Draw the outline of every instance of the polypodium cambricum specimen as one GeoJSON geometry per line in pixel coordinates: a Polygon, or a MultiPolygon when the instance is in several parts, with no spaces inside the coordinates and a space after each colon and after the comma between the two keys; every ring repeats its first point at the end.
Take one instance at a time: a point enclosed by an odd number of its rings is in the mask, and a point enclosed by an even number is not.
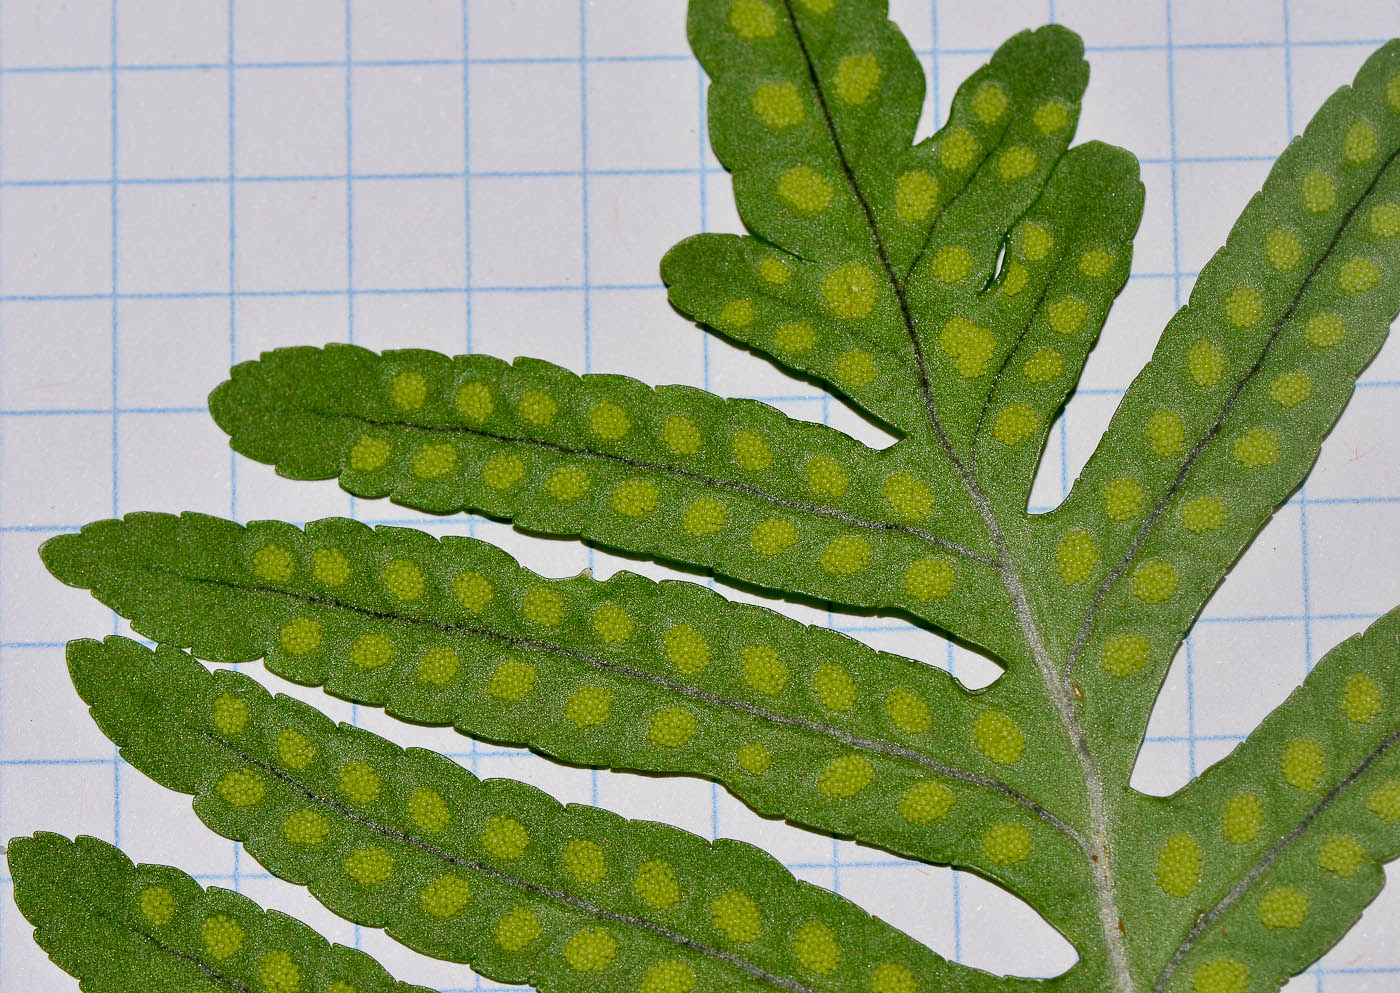
{"type": "Polygon", "coordinates": [[[1288,147],[1166,330],[1067,499],[1049,514],[1027,514],[1028,493],[1046,438],[1126,277],[1143,197],[1133,156],[1097,142],[1069,148],[1087,72],[1078,38],[1057,26],[1015,36],[959,89],[946,127],[915,145],[923,76],[880,0],[693,0],[690,37],[711,78],[710,129],[751,236],[700,235],[673,248],[661,268],[677,308],[798,375],[822,381],[899,437],[882,451],[756,403],[610,376],[578,376],[543,361],[337,347],[284,349],[237,367],[210,403],[236,450],[295,478],[338,478],[348,491],[436,512],[467,510],[843,606],[898,613],[983,650],[1006,670],[990,688],[971,693],[946,674],[683,582],[540,578],[483,542],[327,519],[305,527],[138,513],[50,541],[43,557],[62,581],[88,588],[164,647],[153,654],[127,641],[74,642],[69,660],[78,689],[131,763],[194,797],[199,816],[342,915],[494,977],[559,990],[915,993],[934,990],[1249,993],[1275,989],[1337,941],[1382,885],[1381,862],[1400,853],[1400,612],[1337,647],[1236,752],[1168,799],[1133,792],[1129,773],[1169,663],[1200,609],[1244,548],[1304,476],[1400,305],[1400,41],[1381,48],[1288,147]],[[519,782],[477,780],[446,760],[343,727],[234,673],[207,674],[178,648],[216,662],[264,659],[272,671],[401,716],[585,764],[712,777],[764,814],[987,876],[1029,902],[1076,945],[1080,962],[1055,980],[1001,978],[946,961],[834,895],[803,884],[758,850],[553,801],[519,782]]]}

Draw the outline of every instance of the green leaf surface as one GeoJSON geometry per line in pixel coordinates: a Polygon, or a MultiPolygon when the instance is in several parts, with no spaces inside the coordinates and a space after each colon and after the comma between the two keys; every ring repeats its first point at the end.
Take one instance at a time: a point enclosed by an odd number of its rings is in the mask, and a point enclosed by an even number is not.
{"type": "Polygon", "coordinates": [[[621,573],[602,583],[587,577],[543,580],[485,542],[333,519],[310,523],[304,532],[276,521],[241,526],[202,515],[138,514],[54,538],[42,550],[55,576],[92,592],[157,642],[190,648],[197,657],[232,663],[264,658],[272,672],[415,722],[451,724],[471,736],[532,748],[567,761],[614,768],[702,775],[718,780],[761,813],[876,844],[902,855],[974,869],[1047,908],[1065,929],[1092,937],[1093,912],[1081,897],[1087,878],[1036,872],[1046,860],[1075,861],[1087,825],[1081,797],[1057,772],[1073,760],[1051,714],[1028,709],[1001,686],[970,694],[942,670],[880,652],[828,629],[809,627],[765,609],[735,604],[703,587],[621,573]],[[1008,860],[992,842],[1009,824],[1027,832],[1028,851],[1008,860]],[[1009,712],[1030,713],[1035,723],[1019,723],[1009,712]]]}
{"type": "Polygon", "coordinates": [[[1274,989],[1318,958],[1340,939],[1384,885],[1383,863],[1400,857],[1400,656],[1400,610],[1395,610],[1327,653],[1297,690],[1227,757],[1139,822],[1145,842],[1143,870],[1128,882],[1127,903],[1163,934],[1184,936],[1174,945],[1136,943],[1146,974],[1158,976],[1153,989],[1189,991],[1223,959],[1246,966],[1259,989],[1274,989]],[[1158,879],[1159,865],[1173,863],[1162,851],[1185,851],[1188,836],[1203,854],[1194,887],[1166,893],[1158,879]]]}
{"type": "Polygon", "coordinates": [[[169,866],[134,865],[120,850],[91,836],[71,840],[49,832],[10,841],[7,856],[16,904],[35,929],[34,938],[60,968],[77,978],[84,993],[191,993],[299,993],[429,993],[423,988],[396,982],[370,957],[354,949],[331,944],[305,924],[275,911],[267,911],[238,893],[215,887],[204,889],[190,876],[169,866]]]}
{"type": "Polygon", "coordinates": [[[702,235],[682,243],[663,260],[662,274],[679,309],[796,370],[825,380],[895,429],[926,436],[929,426],[918,386],[925,375],[918,349],[935,350],[928,313],[912,308],[906,286],[923,287],[933,270],[972,292],[988,283],[1004,234],[1035,197],[1072,135],[1087,74],[1078,37],[1055,26],[1015,36],[958,90],[948,124],[934,137],[912,145],[924,92],[924,78],[908,45],[887,18],[884,3],[850,3],[838,17],[802,3],[774,8],[771,23],[736,29],[731,4],[692,3],[689,34],[698,57],[711,75],[709,126],[716,153],[734,177],[736,201],[753,238],[702,235]]]}
{"type": "Polygon", "coordinates": [[[863,607],[896,606],[999,653],[1015,654],[1016,633],[996,621],[995,603],[1009,609],[976,513],[954,480],[928,472],[908,449],[877,453],[829,427],[793,420],[760,402],[727,400],[683,386],[654,389],[622,376],[579,376],[545,362],[521,359],[512,366],[488,356],[447,356],[415,349],[377,354],[353,346],[279,349],[238,367],[210,398],[211,411],[236,450],[295,478],[338,478],[348,491],[433,511],[476,510],[542,533],[582,536],[609,547],[666,558],[749,582],[863,607]],[[896,569],[873,569],[876,561],[901,563],[896,569]]]}
{"type": "Polygon", "coordinates": [[[1118,765],[1132,760],[1166,666],[1200,609],[1247,544],[1312,468],[1323,440],[1352,394],[1356,378],[1383,342],[1400,305],[1400,100],[1394,81],[1400,69],[1400,42],[1391,42],[1367,60],[1353,84],[1332,96],[1300,137],[1284,152],[1230,234],[1227,244],[1204,268],[1185,307],[1167,325],[1151,361],[1133,383],[1066,503],[1035,523],[1037,542],[1050,549],[1074,533],[1083,559],[1093,550],[1095,560],[1072,585],[1047,568],[1036,592],[1048,619],[1045,636],[1066,653],[1066,666],[1091,696],[1085,719],[1099,748],[1118,765]],[[1147,664],[1128,680],[1116,677],[1101,666],[1106,644],[1127,636],[1148,644],[1147,664]]]}
{"type": "Polygon", "coordinates": [[[134,766],[171,789],[193,794],[195,811],[212,829],[237,840],[273,874],[307,887],[327,908],[361,925],[379,927],[417,952],[464,963],[500,982],[529,982],[544,991],[643,991],[768,989],[804,993],[914,988],[909,983],[982,991],[1033,990],[1044,984],[995,977],[948,962],[833,893],[797,881],[773,858],[741,842],[709,842],[667,825],[627,820],[594,807],[564,806],[531,786],[508,780],[480,780],[437,753],[399,747],[286,697],[273,697],[248,677],[228,670],[209,673],[184,653],[169,647],[154,651],[116,637],[69,644],[69,671],[99,725],[134,766]]]}

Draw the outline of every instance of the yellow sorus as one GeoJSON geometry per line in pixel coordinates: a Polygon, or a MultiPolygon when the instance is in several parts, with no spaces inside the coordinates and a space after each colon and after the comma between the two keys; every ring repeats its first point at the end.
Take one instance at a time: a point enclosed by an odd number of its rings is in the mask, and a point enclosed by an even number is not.
{"type": "Polygon", "coordinates": [[[847,320],[855,320],[867,317],[872,313],[876,302],[876,280],[873,272],[863,262],[849,262],[831,271],[823,279],[821,285],[822,295],[827,305],[837,317],[847,320]]]}
{"type": "Polygon", "coordinates": [[[1188,531],[1198,534],[1221,527],[1227,519],[1227,507],[1221,499],[1212,495],[1200,495],[1187,500],[1180,506],[1179,517],[1188,531]]]}
{"type": "Polygon", "coordinates": [[[796,86],[789,82],[764,82],[757,85],[752,98],[752,109],[763,124],[773,130],[783,130],[799,123],[805,118],[805,106],[796,86]]]}
{"type": "Polygon", "coordinates": [[[687,675],[693,675],[703,670],[708,663],[711,651],[708,642],[688,624],[682,623],[670,628],[663,637],[663,646],[667,656],[679,671],[687,675]]]}
{"type": "Polygon", "coordinates": [[[1261,800],[1255,793],[1238,793],[1227,800],[1221,811],[1221,824],[1222,832],[1228,841],[1234,844],[1242,844],[1255,840],[1261,831],[1263,820],[1263,808],[1261,800]]]}
{"type": "Polygon", "coordinates": [[[872,53],[863,53],[843,57],[838,64],[833,80],[837,95],[842,102],[853,105],[863,104],[878,87],[882,74],[882,69],[876,56],[872,53]]]}
{"type": "Polygon", "coordinates": [[[1146,637],[1137,633],[1129,633],[1110,637],[1101,649],[1100,664],[1105,671],[1116,677],[1126,677],[1140,670],[1146,665],[1150,644],[1146,637]]]}
{"type": "Polygon", "coordinates": [[[1134,477],[1118,477],[1106,484],[1102,491],[1102,500],[1105,512],[1111,519],[1121,522],[1130,520],[1138,514],[1146,495],[1142,486],[1134,477]]]}
{"type": "Polygon", "coordinates": [[[487,820],[481,832],[480,839],[482,846],[489,854],[502,859],[516,859],[524,854],[530,843],[530,837],[524,825],[517,819],[501,815],[494,815],[487,820]]]}
{"type": "Polygon", "coordinates": [[[1335,205],[1337,197],[1337,189],[1331,178],[1325,173],[1319,170],[1312,170],[1303,177],[1300,188],[1303,205],[1311,213],[1323,213],[1330,210],[1335,205]]]}
{"type": "Polygon", "coordinates": [[[295,562],[289,551],[274,543],[270,543],[260,548],[252,557],[253,573],[260,579],[276,582],[285,582],[291,579],[295,568],[295,562]]]}
{"type": "Polygon", "coordinates": [[[992,433],[998,442],[1009,447],[1017,445],[1031,434],[1040,423],[1039,415],[1029,406],[1023,403],[1012,403],[998,413],[993,424],[992,433]]]}
{"type": "Polygon", "coordinates": [[[822,975],[832,972],[840,963],[842,952],[835,933],[825,924],[818,921],[809,921],[800,927],[795,933],[792,939],[792,948],[798,960],[805,968],[822,975]]]}
{"type": "Polygon", "coordinates": [[[897,181],[895,193],[896,214],[900,220],[906,223],[917,223],[926,219],[938,203],[939,193],[939,184],[935,176],[925,170],[914,170],[902,174],[897,181]]]}
{"type": "Polygon", "coordinates": [[[728,19],[731,27],[740,37],[749,40],[773,37],[777,33],[778,17],[772,6],[764,0],[734,0],[730,7],[728,19]]]}
{"type": "Polygon", "coordinates": [[[824,572],[834,575],[852,575],[861,571],[869,564],[872,554],[869,545],[864,539],[849,535],[842,535],[831,540],[823,549],[820,556],[820,564],[824,572]]]}
{"type": "Polygon", "coordinates": [[[631,429],[631,420],[621,407],[609,400],[603,400],[591,405],[588,416],[590,430],[599,437],[608,441],[617,441],[624,437],[631,429]]]}
{"type": "Polygon", "coordinates": [[[868,786],[874,775],[874,769],[868,761],[858,755],[844,755],[831,760],[824,766],[817,779],[817,790],[831,799],[844,800],[856,795],[868,786]]]}
{"type": "Polygon", "coordinates": [[[898,686],[887,694],[884,701],[885,713],[895,727],[904,734],[920,734],[928,730],[932,726],[933,720],[931,711],[927,703],[912,691],[898,686]]]}
{"type": "Polygon", "coordinates": [[[931,780],[915,784],[902,795],[898,805],[898,813],[902,819],[912,824],[927,824],[946,816],[954,801],[954,796],[951,790],[942,784],[931,780]]]}
{"type": "Polygon", "coordinates": [[[669,863],[661,860],[653,860],[642,863],[638,868],[633,885],[635,892],[650,906],[656,909],[667,909],[680,900],[680,889],[673,870],[669,863]]]}
{"type": "Polygon", "coordinates": [[[805,213],[819,213],[825,210],[834,195],[834,188],[830,180],[807,165],[801,164],[784,171],[779,177],[776,189],[779,196],[796,210],[805,213]]]}
{"type": "Polygon", "coordinates": [[[990,124],[1000,119],[1010,105],[1011,101],[1004,86],[999,83],[990,81],[980,84],[969,103],[974,114],[984,123],[990,124]]]}
{"type": "Polygon", "coordinates": [[[1166,561],[1152,560],[1140,564],[1134,571],[1131,583],[1133,595],[1145,603],[1160,603],[1172,598],[1179,587],[1179,575],[1175,567],[1166,561]]]}
{"type": "Polygon", "coordinates": [[[1321,746],[1315,741],[1309,738],[1300,737],[1289,740],[1280,757],[1280,766],[1286,782],[1296,789],[1303,791],[1315,790],[1321,786],[1326,772],[1326,758],[1321,746]]]}
{"type": "Polygon", "coordinates": [[[660,747],[671,748],[680,747],[688,743],[695,733],[697,722],[693,714],[684,708],[676,706],[666,708],[653,714],[650,720],[647,737],[651,743],[660,747]]]}
{"type": "Polygon", "coordinates": [[[1245,964],[1233,959],[1222,957],[1204,962],[1196,968],[1192,976],[1193,988],[1194,993],[1247,993],[1252,976],[1251,970],[1245,964]]]}
{"type": "Polygon", "coordinates": [[[725,505],[715,498],[709,497],[701,497],[688,506],[682,519],[682,527],[688,533],[697,537],[708,537],[720,531],[726,523],[727,515],[725,505]]]}
{"type": "Polygon", "coordinates": [[[904,585],[906,593],[916,601],[926,602],[944,597],[954,589],[956,581],[956,574],[950,562],[942,558],[924,558],[911,563],[904,573],[904,585]]]}
{"type": "Polygon", "coordinates": [[[843,712],[850,710],[855,701],[857,693],[856,685],[847,671],[842,667],[832,664],[824,664],[813,675],[813,688],[824,707],[829,710],[843,712]]]}
{"type": "Polygon", "coordinates": [[[964,127],[955,127],[939,141],[938,152],[942,165],[949,170],[958,171],[966,168],[974,162],[980,152],[978,143],[971,133],[964,127]]]}
{"type": "Polygon", "coordinates": [[[650,514],[658,505],[660,494],[658,486],[650,479],[628,479],[619,484],[609,496],[609,506],[618,513],[631,518],[639,518],[650,514]]]}
{"type": "Polygon", "coordinates": [[[1055,556],[1056,569],[1065,584],[1074,585],[1082,583],[1092,576],[1099,560],[1099,555],[1096,543],[1089,533],[1081,529],[1074,529],[1067,532],[1056,547],[1055,556]]]}
{"type": "Polygon", "coordinates": [[[421,374],[411,371],[405,371],[394,376],[390,383],[390,397],[395,404],[405,410],[415,410],[422,406],[427,394],[427,382],[421,374]]]}
{"type": "Polygon", "coordinates": [[[1303,925],[1309,911],[1310,902],[1307,896],[1292,886],[1281,886],[1270,889],[1260,900],[1257,910],[1259,921],[1271,930],[1295,930],[1303,925]]]}
{"type": "Polygon", "coordinates": [[[985,855],[993,862],[1004,865],[1011,865],[1025,860],[1030,855],[1032,848],[1030,833],[1025,825],[1015,822],[1004,822],[995,825],[982,836],[982,847],[985,855]]]}
{"type": "Polygon", "coordinates": [[[249,707],[245,701],[229,694],[222,694],[214,700],[212,707],[212,720],[215,728],[225,735],[235,735],[242,731],[249,719],[249,707]]]}
{"type": "Polygon", "coordinates": [[[1232,446],[1232,458],[1246,468],[1260,468],[1274,464],[1281,454],[1279,439],[1273,431],[1260,427],[1251,429],[1235,439],[1232,446]]]}
{"type": "Polygon", "coordinates": [[[1157,882],[1164,893],[1175,898],[1183,898],[1190,894],[1198,885],[1204,860],[1204,855],[1195,837],[1187,833],[1178,833],[1168,838],[1159,852],[1155,873],[1157,882]]]}
{"type": "Polygon", "coordinates": [[[420,905],[424,912],[432,916],[445,919],[455,916],[469,901],[471,893],[468,881],[458,876],[444,876],[430,883],[420,891],[419,898],[420,905]]]}
{"type": "Polygon", "coordinates": [[[1186,353],[1186,368],[1193,381],[1203,389],[1208,389],[1218,383],[1223,375],[1225,367],[1225,357],[1222,351],[1214,342],[1204,338],[1196,341],[1186,353]]]}
{"type": "Polygon", "coordinates": [[[1157,411],[1151,415],[1145,425],[1144,432],[1154,453],[1164,457],[1174,455],[1182,449],[1185,439],[1185,426],[1178,415],[1169,411],[1157,411]]]}
{"type": "Polygon", "coordinates": [[[748,646],[741,649],[740,655],[742,672],[745,683],[751,688],[766,695],[776,695],[786,687],[789,669],[773,648],[766,646],[748,646]]]}
{"type": "Polygon", "coordinates": [[[1023,733],[1013,719],[1001,711],[991,710],[980,715],[973,727],[973,738],[978,750],[998,764],[1008,764],[1018,762],[1024,753],[1026,743],[1023,733]]]}
{"type": "Polygon", "coordinates": [[[344,867],[345,873],[361,885],[372,886],[384,882],[392,875],[394,864],[393,858],[382,848],[374,846],[370,847],[355,849],[346,860],[344,867]]]}
{"type": "Polygon", "coordinates": [[[1352,723],[1365,724],[1370,722],[1382,712],[1382,692],[1379,683],[1370,674],[1359,672],[1348,676],[1343,685],[1340,701],[1341,710],[1352,723]]]}
{"type": "Polygon", "coordinates": [[[715,927],[726,935],[731,941],[748,943],[757,940],[763,933],[760,913],[757,905],[749,895],[735,889],[730,889],[711,902],[710,907],[715,927]]]}
{"type": "Polygon", "coordinates": [[[537,915],[529,908],[517,907],[508,912],[498,921],[493,933],[494,940],[504,951],[515,952],[524,949],[541,935],[542,927],[537,915]]]}

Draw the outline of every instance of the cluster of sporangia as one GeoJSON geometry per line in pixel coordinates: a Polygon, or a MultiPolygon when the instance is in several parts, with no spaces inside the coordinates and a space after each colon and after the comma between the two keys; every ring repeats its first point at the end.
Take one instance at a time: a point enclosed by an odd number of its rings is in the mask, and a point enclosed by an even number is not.
{"type": "MultiPolygon", "coordinates": [[[[297,478],[338,478],[348,491],[436,512],[467,510],[840,605],[901,613],[988,652],[1007,672],[976,694],[938,670],[682,582],[540,578],[488,543],[332,518],[305,526],[142,513],[46,543],[43,560],[64,583],[88,588],[162,648],[118,638],[69,644],[73,684],[130,765],[193,799],[202,820],[348,920],[385,930],[410,948],[548,991],[866,993],[1166,993],[1264,993],[1335,944],[1382,885],[1381,864],[1400,850],[1400,614],[1337,647],[1238,750],[1172,798],[1143,797],[1126,784],[1166,668],[1212,589],[1305,473],[1400,304],[1400,42],[1381,48],[1288,149],[1176,316],[1065,503],[1047,515],[1025,513],[1044,442],[1126,277],[1143,197],[1133,156],[1095,142],[1069,149],[1087,72],[1078,38],[1054,26],[1013,38],[960,88],[945,129],[913,145],[924,89],[917,61],[878,0],[691,0],[690,38],[712,78],[709,130],[753,237],[701,235],[673,248],[661,267],[676,307],[793,372],[825,381],[901,439],[882,451],[757,403],[518,360],[346,347],[285,349],[237,367],[209,403],[236,450],[297,478]],[[349,700],[579,764],[711,777],[761,813],[992,878],[1032,904],[1078,948],[1080,963],[1056,980],[1002,978],[950,962],[753,848],[557,801],[519,781],[478,779],[440,754],[399,747],[197,659],[250,662],[349,700]]],[[[135,866],[104,842],[42,834],[10,844],[16,899],[49,955],[93,992],[370,993],[403,988],[366,956],[169,867],[135,866]]]]}

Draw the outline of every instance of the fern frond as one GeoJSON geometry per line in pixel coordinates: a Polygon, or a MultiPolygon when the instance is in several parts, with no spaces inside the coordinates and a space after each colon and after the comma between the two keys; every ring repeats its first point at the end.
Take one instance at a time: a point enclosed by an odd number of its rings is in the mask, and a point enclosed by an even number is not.
{"type": "Polygon", "coordinates": [[[543,580],[483,543],[329,520],[306,527],[144,514],[98,524],[44,546],[50,570],[130,616],[139,631],[222,661],[265,658],[272,671],[393,712],[582,763],[713,777],[761,812],[989,876],[1027,900],[1076,945],[1079,966],[1041,985],[960,970],[745,848],[556,804],[518,783],[480,783],[431,753],[405,752],[165,648],[153,656],[128,642],[75,644],[72,674],[99,721],[138,767],[195,797],[200,815],[353,920],[386,925],[411,945],[545,988],[687,993],[699,988],[918,993],[932,989],[1265,993],[1333,944],[1380,885],[1377,864],[1398,854],[1396,614],[1337,650],[1235,755],[1169,801],[1132,791],[1131,768],[1167,668],[1199,610],[1247,544],[1301,480],[1400,306],[1400,40],[1382,47],[1285,152],[1166,332],[1064,505],[1043,516],[1027,513],[1027,495],[1052,421],[1072,391],[1128,269],[1143,193],[1132,156],[1096,142],[1068,149],[1086,76],[1080,41],[1058,26],[1016,35],[959,90],[948,127],[914,145],[923,89],[915,59],[878,0],[691,0],[690,38],[711,76],[710,125],[750,235],[690,238],[662,262],[673,303],[713,329],[841,393],[900,437],[883,451],[756,403],[610,376],[577,376],[544,362],[346,347],[283,349],[237,367],[209,404],[235,449],[296,478],[337,478],[348,491],[435,512],[465,510],[838,605],[906,615],[985,651],[1006,671],[991,688],[970,694],[946,675],[686,584],[631,577],[543,580]],[[643,864],[669,862],[677,899],[657,907],[632,885],[643,864]],[[219,726],[218,707],[252,716],[233,730],[219,726]],[[418,814],[442,809],[440,842],[418,814]],[[427,919],[455,900],[450,926],[427,919]]]}
{"type": "Polygon", "coordinates": [[[399,747],[283,696],[274,698],[248,677],[227,670],[210,673],[175,648],[150,649],[116,637],[69,645],[69,672],[99,725],[134,766],[171,789],[193,794],[195,811],[212,829],[240,841],[269,871],[308,888],[330,910],[362,925],[380,927],[413,950],[467,964],[502,982],[529,982],[545,992],[755,988],[803,993],[867,993],[875,976],[904,988],[913,981],[978,991],[1034,991],[1045,984],[991,976],[946,961],[833,893],[796,881],[780,863],[753,847],[725,840],[713,843],[664,824],[629,821],[597,808],[561,804],[531,786],[508,780],[479,780],[438,753],[399,747]]]}
{"type": "Polygon", "coordinates": [[[1262,988],[1273,989],[1320,957],[1342,937],[1384,885],[1383,863],[1400,857],[1400,712],[1394,705],[1400,694],[1400,610],[1394,610],[1326,654],[1303,684],[1226,758],[1141,820],[1147,851],[1160,853],[1152,872],[1130,880],[1128,901],[1160,920],[1165,933],[1182,936],[1173,943],[1140,948],[1145,974],[1156,974],[1155,990],[1172,988],[1174,977],[1225,968],[1211,963],[1226,960],[1245,966],[1262,988]],[[1193,850],[1202,854],[1194,875],[1172,876],[1174,854],[1193,850]]]}
{"type": "Polygon", "coordinates": [[[1022,724],[1008,714],[1025,709],[999,687],[975,694],[963,690],[946,672],[873,650],[827,629],[809,627],[765,609],[736,604],[700,586],[621,573],[609,579],[542,580],[485,542],[331,519],[309,524],[304,532],[274,521],[243,526],[201,515],[136,514],[52,539],[42,550],[47,565],[60,580],[85,587],[157,642],[189,648],[200,658],[234,663],[262,658],[276,674],[417,722],[451,724],[465,733],[589,765],[706,776],[717,780],[761,813],[876,844],[902,855],[975,869],[1065,917],[1065,879],[1032,886],[1026,856],[1075,860],[1087,826],[1082,801],[1054,772],[1073,759],[1048,713],[1022,724]],[[1014,860],[998,856],[986,833],[998,824],[1026,832],[1027,851],[1014,860]]]}
{"type": "Polygon", "coordinates": [[[1057,576],[1049,555],[1037,578],[1042,602],[1057,607],[1048,634],[1064,647],[1067,669],[1091,697],[1085,718],[1106,761],[1131,762],[1165,669],[1200,609],[1242,550],[1311,469],[1325,436],[1350,398],[1357,376],[1381,345],[1400,306],[1400,111],[1393,96],[1400,65],[1400,42],[1391,42],[1368,59],[1353,84],[1330,98],[1302,135],[1286,149],[1232,231],[1227,244],[1203,269],[1186,307],[1167,326],[1151,361],[1132,385],[1066,503],[1034,524],[1041,547],[1052,550],[1070,534],[1097,557],[1087,577],[1071,586],[1057,576]],[[1147,665],[1127,680],[1100,665],[1107,644],[1125,637],[1145,639],[1147,665]]]}
{"type": "Polygon", "coordinates": [[[210,398],[211,411],[237,450],[297,479],[337,477],[349,492],[434,511],[473,509],[545,533],[582,536],[609,547],[658,556],[772,588],[784,588],[856,606],[898,606],[996,652],[1015,652],[1005,630],[989,624],[986,604],[1006,601],[968,494],[920,467],[912,453],[879,455],[834,429],[788,418],[765,404],[721,398],[685,387],[652,388],[621,376],[582,377],[538,360],[518,360],[514,367],[488,356],[447,356],[416,350],[378,354],[350,346],[280,349],[239,367],[210,398]],[[875,561],[904,563],[898,570],[873,570],[875,561]]]}
{"type": "MultiPolygon", "coordinates": [[[[858,404],[900,431],[926,436],[929,426],[918,388],[923,375],[917,350],[905,286],[922,287],[939,252],[957,245],[936,270],[978,290],[990,282],[1000,238],[1033,199],[1072,135],[1087,74],[1078,37],[1055,26],[1016,36],[958,90],[948,124],[936,137],[911,145],[925,87],[916,59],[879,4],[860,4],[842,24],[795,10],[780,12],[771,32],[748,37],[734,30],[725,3],[691,5],[690,35],[697,54],[711,75],[709,124],[717,156],[733,174],[739,211],[756,238],[701,235],[678,244],[661,263],[672,301],[681,310],[797,371],[828,381],[858,404]],[[998,171],[1017,175],[1011,187],[997,179],[998,171]]],[[[921,347],[935,353],[931,337],[921,347]]]]}
{"type": "Polygon", "coordinates": [[[188,993],[192,990],[218,990],[224,993],[322,991],[329,993],[430,993],[422,988],[396,982],[364,952],[331,944],[305,924],[275,911],[266,911],[238,893],[218,888],[203,889],[191,876],[169,866],[135,865],[118,849],[91,836],[71,840],[49,832],[10,841],[7,853],[16,904],[35,929],[34,938],[58,966],[78,979],[84,993],[188,993]]]}

